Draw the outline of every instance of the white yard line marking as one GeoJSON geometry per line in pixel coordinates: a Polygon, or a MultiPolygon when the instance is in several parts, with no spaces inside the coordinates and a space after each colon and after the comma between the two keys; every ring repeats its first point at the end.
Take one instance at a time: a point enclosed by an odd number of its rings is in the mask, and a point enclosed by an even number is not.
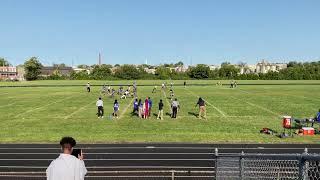
{"type": "Polygon", "coordinates": [[[72,95],[71,97],[60,99],[62,100],[58,100],[51,103],[49,103],[45,105],[35,108],[31,109],[21,113],[18,114],[14,117],[16,118],[24,114],[26,114],[32,112],[36,110],[39,110],[49,106],[53,104],[54,104],[64,101],[73,97],[72,95]]]}
{"type": "Polygon", "coordinates": [[[256,104],[243,100],[240,99],[233,96],[229,96],[237,100],[241,101],[254,107],[256,107],[272,114],[278,117],[282,117],[282,116],[275,112],[271,110],[256,104]]]}
{"type": "Polygon", "coordinates": [[[72,113],[64,117],[64,119],[68,119],[69,118],[75,114],[81,111],[90,105],[91,105],[96,102],[92,102],[90,103],[85,105],[80,108],[72,113]]]}
{"type": "Polygon", "coordinates": [[[168,108],[171,113],[171,107],[170,109],[171,105],[170,102],[168,100],[167,96],[165,92],[165,90],[163,90],[164,97],[166,100],[168,107],[168,108]]]}
{"type": "MultiPolygon", "coordinates": [[[[320,100],[316,99],[314,99],[301,95],[294,95],[283,93],[276,93],[275,95],[289,96],[293,97],[297,97],[309,100],[320,101],[320,100]]],[[[243,101],[248,104],[259,108],[269,112],[277,116],[282,117],[282,116],[277,113],[274,112],[269,109],[263,107],[249,102],[247,102],[243,101]]],[[[240,90],[242,92],[244,92],[250,94],[256,94],[248,91],[243,91],[245,90],[237,89],[240,90]]],[[[264,90],[264,92],[269,92],[265,90],[264,90]]],[[[296,104],[291,104],[291,106],[294,105],[296,104]]],[[[301,106],[300,104],[297,106],[301,106]]]]}
{"type": "Polygon", "coordinates": [[[120,120],[126,112],[127,110],[130,106],[135,98],[132,98],[132,100],[130,102],[125,108],[122,112],[119,117],[120,120]]]}
{"type": "Polygon", "coordinates": [[[17,103],[11,103],[9,104],[0,106],[0,108],[10,106],[15,104],[17,103]]]}
{"type": "Polygon", "coordinates": [[[309,100],[314,101],[320,101],[319,99],[313,98],[315,99],[301,95],[296,95],[295,93],[295,95],[283,93],[277,93],[278,95],[289,96],[293,97],[297,97],[309,100]]]}
{"type": "MultiPolygon", "coordinates": [[[[224,117],[228,116],[221,110],[209,102],[203,98],[204,101],[209,105],[219,112],[223,117],[224,117]]],[[[187,89],[185,89],[185,90],[194,96],[199,98],[200,96],[197,95],[191,91],[187,89]]]]}
{"type": "Polygon", "coordinates": [[[253,93],[252,92],[240,89],[238,89],[239,91],[249,94],[255,94],[253,93]]]}
{"type": "MultiPolygon", "coordinates": [[[[320,100],[315,98],[315,99],[301,95],[296,95],[295,93],[295,95],[284,93],[276,93],[273,95],[281,95],[285,96],[298,97],[310,100],[319,101],[320,101],[320,100]]],[[[245,93],[251,94],[255,94],[255,93],[241,89],[236,89],[238,90],[245,93]]],[[[264,90],[264,93],[268,93],[269,91],[264,90]]]]}

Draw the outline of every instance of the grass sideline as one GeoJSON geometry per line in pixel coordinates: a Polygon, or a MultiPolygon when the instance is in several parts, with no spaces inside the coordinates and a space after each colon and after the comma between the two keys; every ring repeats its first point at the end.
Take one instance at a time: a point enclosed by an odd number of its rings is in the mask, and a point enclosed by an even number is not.
{"type": "MultiPolygon", "coordinates": [[[[8,82],[0,81],[0,87],[9,86],[47,86],[65,86],[63,85],[83,86],[89,82],[94,86],[99,86],[104,84],[117,85],[131,85],[135,80],[123,80],[111,81],[105,80],[107,81],[99,80],[40,80],[36,81],[28,81],[8,82]]],[[[253,85],[291,85],[320,85],[320,80],[236,80],[239,85],[243,84],[248,85],[252,84],[253,85]]],[[[137,84],[140,85],[152,86],[156,85],[160,85],[164,82],[172,82],[176,85],[183,85],[184,80],[136,80],[137,84]]],[[[230,80],[186,80],[188,85],[214,85],[219,81],[223,84],[228,85],[230,84],[230,80]]]]}
{"type": "MultiPolygon", "coordinates": [[[[95,101],[100,95],[100,87],[92,87],[93,93],[86,93],[84,87],[49,87],[19,88],[0,88],[0,143],[49,143],[56,142],[63,136],[67,135],[75,137],[82,143],[153,143],[157,142],[170,143],[291,143],[319,143],[320,136],[300,137],[283,139],[258,133],[261,128],[266,127],[281,131],[281,115],[291,115],[298,118],[313,117],[319,108],[320,85],[312,85],[320,82],[320,81],[239,81],[239,88],[231,89],[226,86],[213,86],[218,81],[200,81],[186,81],[190,84],[212,84],[212,86],[190,86],[186,88],[179,86],[175,86],[175,93],[182,106],[178,119],[173,120],[166,115],[163,121],[156,120],[155,116],[148,120],[139,119],[131,116],[132,106],[132,99],[120,100],[120,110],[121,118],[117,120],[111,120],[107,117],[112,113],[112,99],[108,97],[103,97],[105,106],[106,116],[103,120],[96,117],[95,101]],[[208,102],[207,111],[208,121],[196,118],[194,114],[198,114],[198,109],[194,107],[198,96],[202,97],[208,102]],[[290,86],[262,85],[241,85],[242,82],[273,84],[291,84],[290,86]],[[298,83],[303,85],[293,85],[298,83]]],[[[164,98],[170,93],[158,91],[155,95],[151,93],[153,87],[143,86],[138,89],[139,98],[152,97],[154,104],[153,113],[156,112],[158,102],[161,97],[164,101],[165,114],[169,112],[168,102],[164,98]]],[[[62,85],[70,83],[85,85],[86,81],[36,81],[32,82],[20,82],[24,84],[57,84],[62,85]]],[[[162,81],[137,81],[138,85],[143,84],[158,85],[158,90],[162,81]]],[[[132,84],[133,81],[113,81],[114,84],[132,84]]],[[[89,81],[93,84],[102,84],[106,81],[89,81]]],[[[9,82],[0,82],[1,87],[9,82]]],[[[176,85],[184,81],[174,81],[176,85]]],[[[230,81],[222,81],[223,84],[230,81]]]]}

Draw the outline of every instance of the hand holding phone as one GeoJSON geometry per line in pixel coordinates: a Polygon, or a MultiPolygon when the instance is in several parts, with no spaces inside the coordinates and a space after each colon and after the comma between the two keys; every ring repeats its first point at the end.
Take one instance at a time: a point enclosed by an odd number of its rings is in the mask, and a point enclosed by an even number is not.
{"type": "Polygon", "coordinates": [[[70,155],[72,155],[82,160],[83,160],[83,156],[82,151],[81,149],[73,149],[72,154],[70,155]]]}
{"type": "Polygon", "coordinates": [[[80,149],[80,154],[78,154],[78,159],[83,160],[84,159],[84,155],[83,154],[82,149],[80,149]]]}

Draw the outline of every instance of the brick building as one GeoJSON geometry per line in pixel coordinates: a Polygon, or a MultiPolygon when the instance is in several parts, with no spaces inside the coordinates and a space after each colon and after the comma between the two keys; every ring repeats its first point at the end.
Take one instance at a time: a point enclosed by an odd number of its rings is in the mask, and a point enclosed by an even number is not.
{"type": "Polygon", "coordinates": [[[13,80],[17,78],[17,71],[16,67],[10,66],[3,66],[1,67],[0,68],[0,79],[5,80],[10,79],[8,80],[13,80]]]}

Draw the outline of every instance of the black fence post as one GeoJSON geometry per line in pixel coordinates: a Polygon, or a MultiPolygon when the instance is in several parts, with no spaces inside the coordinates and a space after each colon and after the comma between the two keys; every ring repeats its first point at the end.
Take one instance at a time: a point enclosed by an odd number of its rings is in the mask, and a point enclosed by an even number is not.
{"type": "Polygon", "coordinates": [[[305,160],[304,155],[307,155],[308,154],[308,150],[309,149],[305,148],[304,153],[301,154],[299,160],[299,179],[302,180],[307,180],[308,176],[308,167],[306,159],[305,160]]]}

